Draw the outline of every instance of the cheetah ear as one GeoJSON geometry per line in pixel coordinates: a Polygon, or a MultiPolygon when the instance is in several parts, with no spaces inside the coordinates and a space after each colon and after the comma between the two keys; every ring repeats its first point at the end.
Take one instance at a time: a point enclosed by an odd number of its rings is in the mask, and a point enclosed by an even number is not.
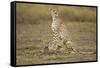
{"type": "Polygon", "coordinates": [[[49,7],[49,11],[52,11],[54,9],[50,8],[49,7]]]}

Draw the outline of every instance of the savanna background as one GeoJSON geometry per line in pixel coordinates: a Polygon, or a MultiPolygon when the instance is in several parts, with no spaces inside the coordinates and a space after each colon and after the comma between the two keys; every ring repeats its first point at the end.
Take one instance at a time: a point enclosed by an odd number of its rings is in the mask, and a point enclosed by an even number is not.
{"type": "Polygon", "coordinates": [[[70,62],[88,61],[95,61],[96,59],[96,8],[94,7],[88,7],[70,6],[51,5],[35,4],[17,3],[16,6],[16,34],[17,32],[16,41],[16,59],[17,65],[21,65],[38,64],[53,63],[70,62]],[[94,52],[94,54],[78,55],[48,55],[50,54],[37,55],[39,54],[39,50],[43,49],[44,45],[44,42],[48,42],[52,37],[51,25],[52,19],[50,13],[49,8],[53,8],[54,7],[58,7],[60,13],[60,17],[67,27],[70,33],[73,40],[76,44],[75,44],[77,49],[80,51],[91,52],[89,51],[94,52]]]}

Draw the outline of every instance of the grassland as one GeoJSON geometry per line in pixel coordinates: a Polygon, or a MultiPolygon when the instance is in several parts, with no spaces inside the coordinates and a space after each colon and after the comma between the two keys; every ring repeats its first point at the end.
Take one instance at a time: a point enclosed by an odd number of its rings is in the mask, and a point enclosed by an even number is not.
{"type": "Polygon", "coordinates": [[[47,9],[55,7],[59,8],[60,16],[60,17],[67,27],[71,35],[73,42],[75,42],[75,48],[80,51],[83,52],[83,51],[88,52],[96,52],[96,8],[94,7],[84,7],[66,6],[43,5],[29,4],[21,4],[17,3],[16,10],[16,34],[17,32],[16,41],[16,57],[17,65],[37,64],[54,63],[67,62],[71,62],[88,61],[95,61],[96,59],[96,53],[87,55],[89,54],[84,55],[80,54],[73,54],[67,55],[59,54],[40,54],[39,50],[43,49],[44,45],[44,41],[48,42],[52,37],[51,24],[52,20],[51,18],[50,11],[47,9]]]}

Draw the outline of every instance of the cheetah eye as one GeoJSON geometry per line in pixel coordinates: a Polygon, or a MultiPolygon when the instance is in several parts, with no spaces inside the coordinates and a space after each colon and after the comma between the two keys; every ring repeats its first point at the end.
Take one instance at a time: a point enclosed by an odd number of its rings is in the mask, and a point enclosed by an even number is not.
{"type": "Polygon", "coordinates": [[[54,13],[57,14],[57,12],[54,13]]]}
{"type": "Polygon", "coordinates": [[[56,12],[56,10],[53,10],[53,12],[56,12]]]}

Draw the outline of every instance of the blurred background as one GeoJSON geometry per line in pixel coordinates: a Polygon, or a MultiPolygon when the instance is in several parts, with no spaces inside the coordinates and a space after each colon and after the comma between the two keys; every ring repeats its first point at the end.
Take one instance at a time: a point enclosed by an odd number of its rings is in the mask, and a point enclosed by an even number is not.
{"type": "MultiPolygon", "coordinates": [[[[96,8],[94,7],[87,7],[73,6],[65,6],[61,5],[63,6],[55,5],[49,5],[35,4],[26,4],[24,3],[20,4],[22,3],[17,3],[16,10],[17,8],[17,17],[18,23],[27,23],[28,20],[28,23],[33,23],[32,21],[45,20],[50,20],[51,17],[50,14],[49,8],[54,8],[55,7],[59,9],[59,11],[61,18],[66,20],[69,21],[78,21],[85,22],[83,21],[91,22],[95,22],[96,20],[96,8]]],[[[35,23],[37,22],[34,22],[34,24],[35,23]]]]}

